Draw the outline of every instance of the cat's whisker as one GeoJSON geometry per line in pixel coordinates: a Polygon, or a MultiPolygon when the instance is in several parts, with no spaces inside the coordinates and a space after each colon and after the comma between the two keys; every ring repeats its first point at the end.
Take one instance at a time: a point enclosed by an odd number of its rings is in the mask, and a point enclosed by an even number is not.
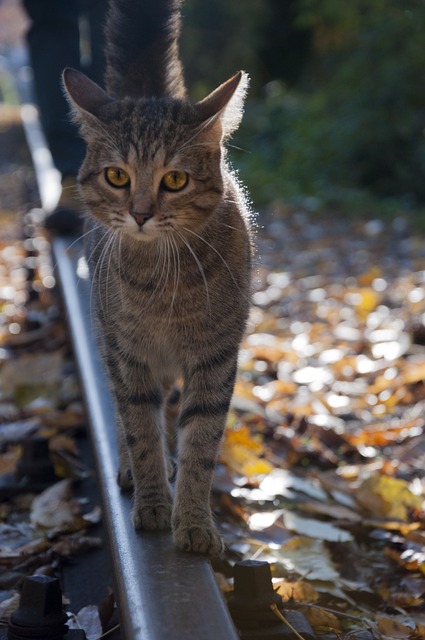
{"type": "Polygon", "coordinates": [[[171,307],[173,307],[174,302],[177,296],[179,286],[180,274],[180,267],[181,269],[180,261],[180,257],[177,245],[173,236],[170,236],[170,241],[173,247],[173,257],[175,254],[176,260],[175,279],[175,283],[171,307]]]}
{"type": "Polygon", "coordinates": [[[111,246],[114,240],[114,236],[113,232],[108,232],[109,237],[106,242],[103,246],[97,263],[95,272],[93,275],[93,282],[97,278],[98,286],[98,298],[101,312],[104,317],[107,317],[108,313],[108,307],[105,311],[104,302],[105,297],[108,302],[108,296],[102,295],[102,288],[101,290],[102,278],[97,274],[103,271],[103,267],[111,246]]]}
{"type": "Polygon", "coordinates": [[[200,240],[213,250],[220,258],[227,269],[234,283],[238,289],[240,288],[238,283],[235,278],[232,271],[229,266],[227,262],[219,251],[210,243],[203,237],[192,230],[188,228],[181,225],[181,228],[198,238],[200,240]]]}
{"type": "Polygon", "coordinates": [[[253,152],[249,150],[230,143],[227,143],[227,147],[233,148],[233,149],[244,152],[245,153],[251,154],[253,152]]]}
{"type": "MultiPolygon", "coordinates": [[[[100,275],[103,269],[104,262],[108,252],[108,248],[111,242],[112,234],[110,234],[105,245],[103,245],[96,267],[100,275]]],[[[101,277],[96,275],[98,286],[98,293],[97,298],[99,302],[100,310],[103,316],[106,317],[104,305],[104,297],[102,294],[102,290],[100,285],[101,281],[101,277]]]]}
{"type": "MultiPolygon", "coordinates": [[[[171,285],[171,279],[172,277],[175,284],[175,259],[173,247],[171,243],[168,234],[164,238],[166,242],[167,248],[167,280],[171,285]]],[[[171,318],[174,296],[172,296],[171,304],[169,305],[168,314],[168,322],[171,318]]]]}
{"type": "Polygon", "coordinates": [[[174,231],[178,236],[189,251],[194,259],[197,265],[204,283],[204,288],[205,286],[207,304],[208,314],[210,314],[210,299],[208,283],[204,270],[200,261],[198,257],[192,248],[187,238],[182,234],[174,228],[174,231]]]}
{"type": "MultiPolygon", "coordinates": [[[[110,279],[111,263],[114,257],[114,249],[117,242],[117,236],[119,232],[114,230],[111,237],[112,239],[110,245],[110,249],[108,252],[108,259],[106,267],[106,283],[107,289],[109,289],[110,283],[110,279]]],[[[107,312],[109,315],[109,308],[107,305],[107,312]]],[[[109,295],[106,303],[108,304],[109,300],[109,295]]]]}
{"type": "Polygon", "coordinates": [[[153,302],[154,302],[157,296],[157,292],[164,290],[167,278],[166,249],[165,238],[161,238],[158,244],[158,254],[152,274],[151,279],[152,284],[156,281],[155,287],[146,302],[147,308],[153,302]]]}
{"type": "MultiPolygon", "coordinates": [[[[86,258],[89,268],[92,261],[95,262],[95,267],[93,273],[91,273],[90,294],[90,316],[93,317],[94,302],[94,298],[93,293],[96,280],[96,275],[98,271],[99,261],[94,260],[94,256],[97,249],[102,242],[105,237],[110,232],[105,228],[103,233],[93,248],[91,252],[86,258]]],[[[101,226],[98,226],[97,229],[101,229],[101,226]]]]}
{"type": "Polygon", "coordinates": [[[99,224],[94,227],[83,233],[75,239],[72,243],[67,246],[66,250],[69,251],[71,250],[73,246],[81,241],[96,230],[100,228],[102,226],[99,224]]]}
{"type": "Polygon", "coordinates": [[[119,285],[121,305],[121,311],[124,311],[124,307],[123,282],[123,278],[125,278],[125,270],[123,273],[121,268],[122,266],[122,234],[117,231],[117,239],[118,251],[117,260],[119,281],[119,285]]]}
{"type": "Polygon", "coordinates": [[[245,233],[245,229],[235,227],[226,223],[222,222],[221,221],[221,226],[223,226],[239,233],[243,234],[245,233]]]}
{"type": "Polygon", "coordinates": [[[198,148],[203,147],[218,147],[220,146],[218,142],[210,141],[212,142],[201,142],[190,144],[190,141],[195,138],[191,138],[177,150],[178,154],[181,150],[188,151],[198,148]]]}
{"type": "MultiPolygon", "coordinates": [[[[199,127],[195,132],[178,150],[179,152],[188,148],[191,142],[199,136],[204,130],[208,128],[211,118],[204,122],[201,127],[199,127]]],[[[215,146],[219,147],[221,142],[214,141],[210,141],[212,142],[198,143],[199,145],[208,146],[215,146]]],[[[194,146],[196,145],[191,145],[194,146]]]]}
{"type": "MultiPolygon", "coordinates": [[[[76,244],[85,237],[97,229],[102,225],[98,224],[93,228],[77,237],[71,244],[67,245],[66,250],[67,251],[69,251],[76,244]]],[[[56,270],[57,266],[57,262],[55,261],[52,266],[53,270],[56,270]]]]}
{"type": "Polygon", "coordinates": [[[179,283],[180,271],[180,258],[178,248],[172,235],[167,234],[166,237],[167,242],[171,250],[172,261],[172,265],[173,277],[174,284],[171,302],[169,308],[168,317],[170,321],[173,311],[174,305],[177,295],[179,283]]]}
{"type": "MultiPolygon", "coordinates": [[[[110,232],[109,230],[105,228],[103,233],[93,248],[91,252],[86,258],[88,263],[89,265],[91,261],[96,251],[96,250],[103,240],[105,236],[109,234],[110,232]]],[[[101,228],[100,226],[96,228],[101,228]]]]}
{"type": "Polygon", "coordinates": [[[168,245],[165,238],[161,238],[160,244],[161,250],[161,258],[160,262],[162,266],[161,272],[160,276],[158,280],[157,286],[154,291],[154,295],[159,288],[163,292],[166,285],[169,268],[168,259],[168,245]]]}

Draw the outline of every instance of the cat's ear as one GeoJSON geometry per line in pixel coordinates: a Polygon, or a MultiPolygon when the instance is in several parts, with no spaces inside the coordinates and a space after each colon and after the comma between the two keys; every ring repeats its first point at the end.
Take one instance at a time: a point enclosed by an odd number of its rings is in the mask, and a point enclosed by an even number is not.
{"type": "Polygon", "coordinates": [[[195,109],[201,117],[205,125],[211,124],[220,123],[222,137],[227,138],[237,129],[241,121],[243,114],[243,108],[249,82],[249,77],[245,72],[241,71],[222,84],[205,98],[194,105],[195,109]]]}
{"type": "Polygon", "coordinates": [[[100,87],[81,72],[70,68],[66,68],[63,73],[63,83],[65,91],[72,108],[76,120],[82,127],[84,134],[84,124],[93,125],[97,118],[100,108],[114,100],[100,87]]]}

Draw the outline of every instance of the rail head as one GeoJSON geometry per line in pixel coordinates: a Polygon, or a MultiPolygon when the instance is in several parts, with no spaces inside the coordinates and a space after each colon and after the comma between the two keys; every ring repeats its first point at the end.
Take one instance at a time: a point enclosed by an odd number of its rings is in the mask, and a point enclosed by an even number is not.
{"type": "Polygon", "coordinates": [[[113,401],[92,330],[90,303],[90,284],[83,266],[82,242],[67,238],[55,238],[52,244],[57,273],[63,296],[86,403],[103,507],[104,521],[110,547],[120,619],[125,640],[149,640],[201,638],[205,640],[237,640],[238,636],[218,587],[209,561],[203,556],[181,552],[174,549],[171,533],[136,532],[130,522],[131,497],[121,492],[116,481],[118,462],[113,401]]]}

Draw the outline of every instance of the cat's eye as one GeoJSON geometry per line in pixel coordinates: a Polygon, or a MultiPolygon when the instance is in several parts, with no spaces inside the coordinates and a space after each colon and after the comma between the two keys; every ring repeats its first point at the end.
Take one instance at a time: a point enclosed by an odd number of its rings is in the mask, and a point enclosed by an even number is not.
{"type": "Polygon", "coordinates": [[[163,177],[161,183],[161,187],[168,191],[173,192],[180,191],[185,188],[188,183],[189,179],[189,175],[184,171],[173,170],[166,173],[163,177]]]}
{"type": "Polygon", "coordinates": [[[127,187],[130,183],[130,176],[122,169],[118,167],[109,167],[105,169],[105,178],[108,183],[113,187],[118,188],[122,188],[127,187]]]}

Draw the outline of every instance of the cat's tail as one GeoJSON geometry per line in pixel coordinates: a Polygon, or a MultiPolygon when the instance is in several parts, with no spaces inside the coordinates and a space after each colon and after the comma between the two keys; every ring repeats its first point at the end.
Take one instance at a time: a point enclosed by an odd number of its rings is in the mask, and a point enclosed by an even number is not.
{"type": "Polygon", "coordinates": [[[106,57],[107,63],[105,82],[108,93],[114,97],[132,96],[137,97],[165,96],[183,98],[186,94],[182,65],[179,58],[178,42],[181,22],[180,11],[182,0],[111,0],[105,33],[106,37],[106,57]]]}

